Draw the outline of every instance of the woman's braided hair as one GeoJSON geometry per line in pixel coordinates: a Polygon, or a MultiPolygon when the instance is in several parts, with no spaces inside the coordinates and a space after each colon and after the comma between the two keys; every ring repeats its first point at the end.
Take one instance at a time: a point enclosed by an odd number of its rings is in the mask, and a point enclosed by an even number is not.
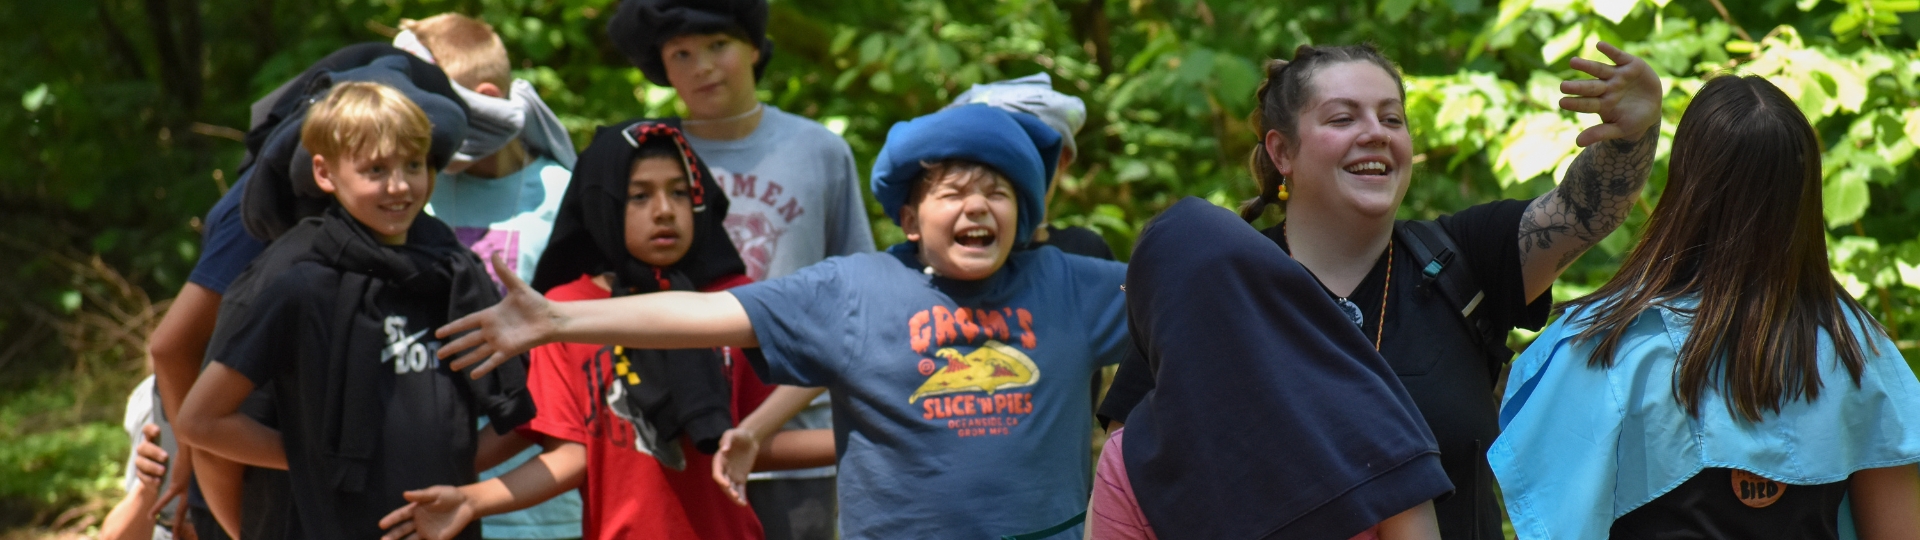
{"type": "Polygon", "coordinates": [[[1278,131],[1292,147],[1298,144],[1298,115],[1312,98],[1311,78],[1323,67],[1344,62],[1369,62],[1381,68],[1393,78],[1403,101],[1405,97],[1404,83],[1397,67],[1370,44],[1324,47],[1302,45],[1297,48],[1292,61],[1273,59],[1266,63],[1266,78],[1256,90],[1256,106],[1249,119],[1258,140],[1249,158],[1249,168],[1260,189],[1257,196],[1242,203],[1240,210],[1241,217],[1250,223],[1260,217],[1269,206],[1278,202],[1279,188],[1285,179],[1265,150],[1264,139],[1268,131],[1278,131]]]}

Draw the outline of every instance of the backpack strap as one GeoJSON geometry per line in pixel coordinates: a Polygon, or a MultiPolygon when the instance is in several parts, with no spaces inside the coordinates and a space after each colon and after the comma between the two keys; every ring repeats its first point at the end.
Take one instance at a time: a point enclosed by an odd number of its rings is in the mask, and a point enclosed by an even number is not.
{"type": "Polygon", "coordinates": [[[1422,273],[1420,291],[1437,291],[1458,316],[1489,361],[1490,374],[1497,374],[1500,367],[1512,358],[1513,352],[1506,345],[1507,329],[1497,327],[1479,308],[1486,295],[1478,285],[1472,269],[1450,236],[1435,220],[1398,220],[1394,227],[1395,236],[1410,250],[1422,273]]]}

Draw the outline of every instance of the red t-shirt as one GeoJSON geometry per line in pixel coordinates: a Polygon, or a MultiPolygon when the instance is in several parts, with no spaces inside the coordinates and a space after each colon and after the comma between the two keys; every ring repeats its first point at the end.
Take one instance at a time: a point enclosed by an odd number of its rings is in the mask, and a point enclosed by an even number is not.
{"type": "MultiPolygon", "coordinates": [[[[579,488],[583,503],[583,539],[665,538],[763,540],[763,528],[750,507],[736,505],[711,477],[711,456],[697,452],[682,438],[686,469],[677,471],[663,466],[651,456],[636,449],[634,425],[616,415],[607,402],[607,383],[613,376],[612,362],[594,360],[602,346],[571,343],[554,343],[531,350],[531,366],[527,384],[539,414],[523,428],[540,434],[585,445],[587,452],[586,477],[579,488]]],[[[736,422],[765,399],[772,389],[755,378],[738,350],[728,350],[736,422]]],[[[546,295],[552,301],[572,301],[610,298],[610,293],[584,277],[552,289],[546,295]]],[[[715,281],[708,289],[722,290],[750,282],[744,275],[715,281]]]]}

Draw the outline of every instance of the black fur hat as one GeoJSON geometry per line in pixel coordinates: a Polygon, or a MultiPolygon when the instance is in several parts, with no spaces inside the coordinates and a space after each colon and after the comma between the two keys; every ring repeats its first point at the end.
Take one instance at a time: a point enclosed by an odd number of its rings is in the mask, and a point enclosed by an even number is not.
{"type": "Polygon", "coordinates": [[[651,83],[662,86],[670,86],[660,48],[668,40],[685,34],[740,33],[761,52],[753,68],[756,81],[761,77],[773,53],[773,46],[766,36],[768,5],[766,0],[623,0],[608,25],[608,34],[615,47],[640,69],[651,83]]]}

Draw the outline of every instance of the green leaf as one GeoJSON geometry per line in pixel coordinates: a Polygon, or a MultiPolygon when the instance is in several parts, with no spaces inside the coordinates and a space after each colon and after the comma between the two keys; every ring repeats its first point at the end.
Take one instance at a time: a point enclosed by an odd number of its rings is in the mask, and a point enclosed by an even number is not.
{"type": "Polygon", "coordinates": [[[1854,31],[1858,29],[1862,21],[1860,16],[1856,12],[1848,11],[1840,14],[1834,19],[1830,25],[1830,30],[1835,36],[1845,40],[1851,38],[1854,31]]]}
{"type": "Polygon", "coordinates": [[[47,83],[42,83],[24,94],[22,98],[22,106],[30,113],[35,112],[43,106],[52,103],[53,100],[47,83]]]}
{"type": "Polygon", "coordinates": [[[1621,24],[1632,12],[1640,0],[1591,0],[1591,7],[1595,13],[1616,24],[1621,24]]]}
{"type": "Polygon", "coordinates": [[[883,93],[891,93],[894,89],[894,84],[892,74],[887,71],[881,71],[874,74],[868,81],[870,87],[876,91],[883,93]]]}
{"type": "Polygon", "coordinates": [[[1829,228],[1836,228],[1856,221],[1864,214],[1870,203],[1867,182],[1871,172],[1867,167],[1857,166],[1848,166],[1837,174],[1829,175],[1827,182],[1823,187],[1823,212],[1829,228]]]}
{"type": "Polygon", "coordinates": [[[1395,23],[1399,23],[1408,15],[1414,4],[1414,0],[1384,0],[1380,5],[1380,13],[1390,22],[1395,23]]]}
{"type": "Polygon", "coordinates": [[[66,290],[61,293],[58,302],[63,311],[67,313],[71,313],[75,311],[80,307],[82,300],[82,294],[77,290],[66,290]]]}
{"type": "Polygon", "coordinates": [[[1560,61],[1572,54],[1585,42],[1588,30],[1584,24],[1575,23],[1566,27],[1557,35],[1544,44],[1541,51],[1542,59],[1546,64],[1553,66],[1559,65],[1560,61]]]}

